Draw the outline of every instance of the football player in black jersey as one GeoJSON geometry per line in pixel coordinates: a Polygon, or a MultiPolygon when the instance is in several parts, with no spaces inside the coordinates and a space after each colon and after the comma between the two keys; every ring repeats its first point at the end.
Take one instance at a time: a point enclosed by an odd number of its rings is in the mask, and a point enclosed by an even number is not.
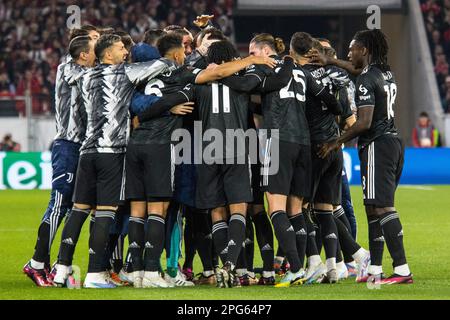
{"type": "MultiPolygon", "coordinates": [[[[339,278],[345,277],[347,269],[343,261],[339,244],[341,243],[345,253],[350,256],[351,261],[353,261],[352,255],[361,265],[366,266],[368,262],[362,263],[369,259],[369,253],[358,245],[352,238],[346,223],[333,216],[334,208],[341,204],[341,182],[343,166],[343,157],[341,149],[336,150],[333,154],[329,154],[326,159],[320,159],[316,154],[321,144],[339,137],[339,127],[335,118],[343,114],[340,103],[338,108],[331,108],[315,97],[309,95],[306,100],[306,114],[310,130],[312,166],[312,183],[310,200],[321,229],[322,242],[324,246],[327,260],[327,274],[324,281],[332,283],[337,282],[339,278]]],[[[340,88],[329,78],[329,73],[343,73],[334,66],[324,67],[318,65],[310,64],[306,55],[313,47],[323,51],[321,44],[307,33],[299,32],[293,35],[291,43],[296,61],[309,71],[316,81],[320,83],[332,94],[336,94],[340,88]]],[[[308,269],[315,268],[316,264],[312,262],[314,256],[307,259],[310,263],[308,269]]],[[[352,116],[351,110],[346,110],[345,117],[352,116]]],[[[314,241],[309,244],[314,246],[314,241]]],[[[316,253],[316,258],[320,257],[316,253]]]]}
{"type": "Polygon", "coordinates": [[[383,284],[412,283],[413,279],[407,263],[403,242],[403,231],[398,214],[394,206],[394,198],[396,189],[402,173],[404,158],[404,148],[394,123],[394,106],[397,93],[397,88],[393,74],[387,62],[388,46],[385,35],[378,29],[361,31],[356,33],[350,45],[348,57],[355,68],[363,70],[357,80],[356,87],[356,104],[358,108],[358,120],[346,133],[336,140],[324,144],[319,152],[320,157],[324,158],[332,151],[337,149],[344,143],[355,137],[359,137],[358,145],[361,164],[361,180],[364,196],[364,202],[369,224],[369,245],[371,256],[371,263],[369,267],[369,276],[366,281],[376,281],[382,278],[382,256],[385,241],[393,261],[394,273],[390,277],[379,281],[383,284]]]}
{"type": "MultiPolygon", "coordinates": [[[[134,285],[138,287],[167,287],[193,285],[180,276],[163,278],[158,274],[160,256],[163,248],[165,235],[165,218],[169,202],[173,195],[173,190],[175,155],[171,140],[173,131],[181,127],[181,118],[170,113],[160,113],[154,118],[144,122],[133,132],[127,151],[126,162],[127,185],[126,194],[127,199],[131,200],[131,210],[129,240],[133,247],[130,251],[132,256],[134,276],[134,285]],[[148,230],[144,237],[144,218],[148,212],[148,230]],[[145,241],[145,264],[141,262],[145,241]],[[145,267],[145,274],[141,273],[145,267]]],[[[169,33],[158,40],[158,49],[163,56],[160,60],[168,66],[168,72],[159,76],[147,83],[145,91],[148,95],[164,96],[179,91],[188,83],[204,83],[222,78],[240,70],[255,62],[265,63],[268,59],[252,57],[239,61],[232,62],[207,70],[193,69],[188,66],[183,66],[185,57],[181,36],[174,33],[169,33]]],[[[155,107],[149,107],[148,111],[154,111],[155,107]]]]}
{"type": "MultiPolygon", "coordinates": [[[[305,274],[303,267],[306,247],[306,226],[302,211],[302,199],[309,194],[311,160],[310,155],[310,142],[308,126],[305,114],[305,108],[306,92],[319,97],[332,105],[337,105],[336,99],[315,82],[309,72],[296,65],[293,70],[290,81],[281,90],[263,94],[262,98],[263,128],[267,130],[268,138],[265,149],[262,184],[267,196],[269,207],[269,211],[277,238],[290,263],[290,270],[277,286],[288,286],[292,284],[300,284],[305,274]],[[269,167],[279,159],[279,170],[271,175],[269,167]],[[279,145],[279,151],[275,149],[279,145]],[[289,215],[289,220],[286,211],[289,215]]],[[[262,51],[268,51],[267,34],[261,34],[252,39],[249,50],[255,54],[262,51]]],[[[283,63],[281,59],[275,56],[280,65],[283,63]]]]}

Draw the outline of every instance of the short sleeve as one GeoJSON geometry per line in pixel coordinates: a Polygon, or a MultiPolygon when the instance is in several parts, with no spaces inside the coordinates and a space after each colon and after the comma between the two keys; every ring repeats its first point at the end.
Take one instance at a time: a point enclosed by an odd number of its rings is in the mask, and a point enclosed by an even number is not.
{"type": "Polygon", "coordinates": [[[178,91],[185,96],[187,100],[186,102],[193,102],[195,99],[195,85],[192,84],[192,83],[188,83],[182,90],[178,91]]]}
{"type": "Polygon", "coordinates": [[[371,106],[375,105],[375,97],[374,82],[368,73],[364,73],[357,78],[356,86],[355,103],[357,108],[367,106],[371,106]]]}

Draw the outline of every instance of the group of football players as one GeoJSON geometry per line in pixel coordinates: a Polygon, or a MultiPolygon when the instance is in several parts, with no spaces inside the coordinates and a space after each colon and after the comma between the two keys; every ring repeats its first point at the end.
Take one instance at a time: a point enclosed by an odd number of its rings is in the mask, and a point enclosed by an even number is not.
{"type": "Polygon", "coordinates": [[[84,223],[90,216],[89,262],[84,284],[85,288],[113,288],[126,284],[138,288],[188,286],[207,284],[224,288],[256,284],[280,287],[316,283],[334,283],[354,275],[357,282],[413,283],[405,256],[402,227],[394,205],[394,196],[403,166],[403,147],[394,124],[394,106],[397,87],[387,61],[387,41],[381,30],[367,30],[356,33],[349,47],[349,61],[339,60],[329,41],[301,32],[294,33],[286,50],[283,40],[266,33],[256,35],[250,42],[248,56],[242,59],[235,46],[209,22],[211,16],[204,15],[194,21],[201,31],[195,36],[180,26],[170,26],[163,30],[147,30],[141,43],[135,44],[125,32],[86,26],[71,31],[68,57],[58,67],[55,93],[57,134],[52,149],[53,174],[51,199],[40,225],[34,255],[22,270],[39,286],[71,287],[78,285],[72,259],[84,223]],[[369,229],[369,252],[356,242],[356,226],[343,164],[342,144],[357,138],[361,163],[361,177],[369,229]],[[65,217],[57,262],[50,267],[50,249],[57,230],[65,217]],[[393,260],[394,274],[386,278],[381,267],[385,241],[393,260]],[[263,264],[259,270],[253,266],[255,234],[263,264]],[[197,251],[204,270],[194,279],[192,264],[197,251]],[[185,250],[183,268],[179,264],[183,237],[185,250]],[[128,237],[128,252],[123,259],[124,237],[128,237]],[[166,270],[161,267],[161,255],[166,250],[166,270]],[[278,242],[278,252],[274,253],[274,233],[278,242]],[[250,132],[257,132],[256,139],[249,139],[250,132]],[[326,261],[320,257],[323,247],[326,261]],[[283,275],[277,282],[276,273],[283,275]]]}

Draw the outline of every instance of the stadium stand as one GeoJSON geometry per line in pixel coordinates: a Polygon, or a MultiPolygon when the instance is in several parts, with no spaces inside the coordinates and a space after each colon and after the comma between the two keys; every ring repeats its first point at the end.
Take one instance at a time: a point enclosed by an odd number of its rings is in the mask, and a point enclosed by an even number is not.
{"type": "Polygon", "coordinates": [[[435,71],[439,87],[439,91],[442,104],[445,113],[450,113],[450,76],[449,72],[450,50],[450,0],[421,0],[421,8],[424,19],[435,71]]]}
{"type": "MultiPolygon", "coordinates": [[[[57,67],[68,45],[67,34],[67,29],[57,27],[64,25],[68,15],[66,11],[67,5],[66,1],[37,0],[32,1],[18,0],[20,1],[2,0],[0,4],[0,31],[2,35],[0,39],[0,97],[11,97],[23,95],[28,88],[32,92],[33,114],[51,114],[54,110],[53,101],[56,72],[57,67]]],[[[233,5],[233,0],[214,1],[210,0],[190,0],[186,1],[176,0],[165,1],[155,0],[129,0],[121,1],[116,4],[109,1],[79,0],[77,4],[81,10],[82,24],[109,27],[129,32],[133,38],[135,42],[139,42],[145,31],[150,28],[163,28],[169,25],[177,24],[192,30],[196,29],[192,23],[197,15],[207,13],[215,15],[213,22],[228,36],[232,36],[232,24],[231,17],[233,5]]],[[[23,102],[17,102],[16,106],[18,114],[25,115],[25,106],[23,102]]]]}

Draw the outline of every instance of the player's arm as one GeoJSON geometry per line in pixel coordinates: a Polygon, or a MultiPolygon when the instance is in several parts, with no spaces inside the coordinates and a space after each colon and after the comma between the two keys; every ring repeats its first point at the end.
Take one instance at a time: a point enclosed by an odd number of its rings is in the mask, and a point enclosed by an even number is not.
{"type": "Polygon", "coordinates": [[[317,82],[310,73],[304,70],[306,77],[307,82],[306,86],[307,90],[307,93],[317,97],[326,105],[328,109],[332,114],[337,116],[342,114],[342,107],[340,103],[333,94],[328,91],[327,88],[317,82]]]}
{"type": "Polygon", "coordinates": [[[154,95],[145,95],[145,94],[138,91],[136,91],[133,96],[132,99],[130,109],[131,110],[133,114],[138,115],[149,108],[153,106],[160,98],[154,95]]]}
{"type": "Polygon", "coordinates": [[[340,117],[340,121],[338,122],[341,129],[346,130],[354,124],[356,120],[356,118],[351,108],[351,103],[348,96],[347,87],[341,87],[338,91],[338,98],[341,105],[343,109],[343,111],[340,117]]]}
{"type": "Polygon", "coordinates": [[[138,117],[140,123],[147,121],[151,119],[159,116],[165,112],[170,111],[176,114],[184,114],[192,112],[193,108],[192,106],[193,96],[193,90],[192,86],[188,86],[188,87],[181,91],[174,93],[165,95],[152,105],[152,107],[139,114],[138,117]],[[175,108],[175,110],[170,110],[173,108],[179,106],[179,108],[175,108]]]}
{"type": "Polygon", "coordinates": [[[311,63],[318,63],[322,65],[334,65],[343,69],[344,69],[353,75],[358,76],[356,75],[362,74],[361,73],[363,69],[361,68],[355,68],[351,62],[349,61],[337,59],[333,57],[330,57],[316,51],[313,51],[310,55],[311,63]]]}
{"type": "Polygon", "coordinates": [[[247,72],[242,76],[233,75],[222,80],[222,83],[237,91],[248,92],[252,91],[259,85],[261,85],[261,92],[270,92],[279,90],[286,86],[292,76],[292,72],[294,65],[293,59],[287,55],[285,58],[285,62],[278,72],[271,75],[267,76],[262,72],[256,69],[255,66],[251,66],[247,72]]]}
{"type": "Polygon", "coordinates": [[[195,80],[195,84],[200,84],[214,81],[222,79],[232,75],[235,73],[240,71],[253,64],[259,64],[266,65],[270,67],[275,67],[276,63],[274,59],[269,57],[262,57],[250,56],[243,59],[237,60],[230,62],[224,63],[213,68],[206,69],[199,73],[195,80]]]}
{"type": "Polygon", "coordinates": [[[152,61],[137,63],[125,64],[125,72],[128,78],[132,84],[136,86],[140,84],[145,83],[162,73],[168,71],[169,68],[168,65],[159,60],[152,60],[152,61]]]}
{"type": "Polygon", "coordinates": [[[289,56],[285,56],[283,65],[278,72],[266,77],[263,82],[261,88],[261,92],[268,92],[277,91],[287,86],[292,76],[292,72],[294,67],[294,62],[293,58],[289,56]]]}
{"type": "Polygon", "coordinates": [[[356,122],[340,137],[333,141],[323,144],[318,153],[319,157],[324,158],[333,150],[338,149],[343,144],[359,136],[370,129],[372,123],[375,101],[374,87],[367,74],[359,77],[357,84],[356,105],[358,109],[356,122]]]}

